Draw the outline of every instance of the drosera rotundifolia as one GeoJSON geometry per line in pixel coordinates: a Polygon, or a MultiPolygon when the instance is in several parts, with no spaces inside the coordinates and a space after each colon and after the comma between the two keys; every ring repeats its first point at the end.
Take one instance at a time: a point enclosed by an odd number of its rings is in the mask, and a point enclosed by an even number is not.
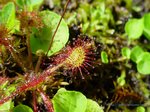
{"type": "MultiPolygon", "coordinates": [[[[38,11],[36,12],[32,11],[28,11],[27,5],[25,5],[25,10],[19,10],[17,13],[17,19],[19,20],[20,30],[16,31],[16,28],[15,30],[11,35],[10,33],[10,37],[17,36],[14,38],[18,38],[17,42],[20,42],[19,47],[23,47],[22,51],[18,52],[15,51],[18,49],[11,49],[13,48],[9,41],[8,40],[9,30],[1,25],[0,32],[1,37],[0,38],[0,44],[4,46],[8,49],[7,53],[9,53],[9,51],[17,64],[13,65],[23,69],[22,70],[21,73],[15,72],[15,78],[10,78],[12,82],[8,84],[9,78],[3,81],[2,79],[1,84],[5,84],[5,82],[7,86],[11,86],[11,83],[13,84],[14,82],[14,87],[12,91],[9,92],[9,94],[0,93],[1,94],[0,105],[1,105],[10,100],[15,101],[16,98],[21,96],[28,91],[32,93],[32,99],[34,112],[38,111],[37,107],[36,109],[38,103],[36,95],[40,95],[43,100],[43,103],[45,103],[45,107],[48,112],[53,112],[53,108],[51,104],[51,100],[46,96],[45,89],[40,89],[47,86],[45,83],[52,79],[52,83],[54,83],[58,81],[53,81],[53,79],[57,74],[56,73],[59,68],[63,68],[65,70],[70,70],[74,73],[78,73],[81,74],[81,79],[85,79],[84,78],[82,71],[86,71],[88,74],[88,68],[93,68],[92,64],[94,59],[93,46],[94,45],[92,40],[88,39],[82,38],[82,36],[77,37],[77,39],[71,44],[64,46],[63,50],[60,50],[53,58],[54,63],[52,63],[52,66],[50,65],[44,69],[39,68],[42,62],[43,61],[39,61],[42,57],[45,58],[50,58],[52,57],[48,56],[48,52],[51,48],[53,46],[53,42],[58,30],[64,15],[67,7],[70,1],[71,0],[68,0],[64,9],[64,11],[60,19],[56,28],[53,33],[52,38],[49,43],[48,51],[44,53],[42,53],[42,55],[33,54],[31,48],[30,41],[31,35],[35,36],[34,32],[35,30],[39,32],[42,31],[40,30],[46,26],[42,23],[42,20],[38,11]],[[25,60],[21,61],[24,57],[21,53],[25,54],[25,56],[27,60],[27,63],[25,60]],[[19,76],[21,77],[17,79],[18,75],[19,76]],[[22,57],[17,57],[20,56],[22,57]]],[[[11,7],[15,5],[12,3],[10,3],[11,7]]],[[[17,41],[13,40],[15,41],[11,43],[15,43],[17,41]]],[[[7,88],[3,87],[2,90],[7,88]]],[[[40,50],[43,52],[41,49],[40,50]]]]}

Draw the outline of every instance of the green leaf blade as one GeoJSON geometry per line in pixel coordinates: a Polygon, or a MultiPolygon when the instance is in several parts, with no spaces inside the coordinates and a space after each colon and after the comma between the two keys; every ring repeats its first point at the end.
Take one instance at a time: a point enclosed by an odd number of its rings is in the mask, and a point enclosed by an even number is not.
{"type": "Polygon", "coordinates": [[[137,68],[138,72],[144,75],[149,75],[150,73],[150,53],[149,52],[145,52],[141,55],[140,56],[141,60],[137,63],[137,68]]]}
{"type": "Polygon", "coordinates": [[[60,89],[56,94],[52,100],[55,112],[85,112],[87,104],[87,100],[86,98],[82,93],[74,91],[65,91],[64,89],[62,90],[60,89]]]}
{"type": "MultiPolygon", "coordinates": [[[[32,53],[36,54],[36,51],[40,49],[41,49],[46,53],[48,50],[49,45],[52,38],[52,34],[53,35],[56,28],[60,19],[60,16],[53,12],[49,11],[42,11],[41,14],[41,16],[43,20],[45,27],[40,30],[40,33],[39,31],[35,31],[31,37],[30,40],[31,47],[32,53]]],[[[62,21],[55,36],[53,41],[52,46],[48,53],[48,56],[50,56],[57,52],[63,48],[67,42],[69,38],[69,30],[67,25],[65,21],[63,19],[62,21]]]]}
{"type": "Polygon", "coordinates": [[[0,106],[0,112],[9,112],[13,109],[14,105],[15,104],[11,101],[13,100],[10,100],[6,102],[0,106]]]}
{"type": "Polygon", "coordinates": [[[144,15],[144,32],[143,32],[146,37],[146,38],[150,40],[150,13],[148,13],[144,15]]]}
{"type": "Polygon", "coordinates": [[[0,21],[1,19],[0,23],[6,25],[6,27],[10,30],[12,30],[15,25],[15,20],[16,22],[15,15],[15,6],[13,2],[8,2],[1,11],[0,14],[0,21]]]}
{"type": "Polygon", "coordinates": [[[139,62],[141,58],[140,55],[141,55],[145,52],[143,50],[140,46],[136,46],[132,48],[130,57],[132,61],[133,61],[137,63],[139,62]]]}
{"type": "Polygon", "coordinates": [[[128,36],[128,37],[130,40],[139,39],[143,32],[144,27],[143,22],[143,18],[139,19],[130,19],[125,25],[125,31],[128,36]]]}
{"type": "Polygon", "coordinates": [[[17,105],[13,110],[13,112],[33,112],[33,110],[29,107],[25,105],[21,104],[17,105]]]}
{"type": "Polygon", "coordinates": [[[98,103],[90,99],[87,99],[87,107],[85,112],[104,112],[102,107],[101,107],[97,104],[98,103]]]}
{"type": "Polygon", "coordinates": [[[109,61],[108,60],[108,56],[106,52],[104,51],[102,51],[101,54],[101,59],[103,63],[107,64],[109,61]]]}
{"type": "Polygon", "coordinates": [[[122,56],[128,58],[126,59],[130,59],[131,50],[127,47],[123,47],[121,50],[121,52],[122,56]]]}

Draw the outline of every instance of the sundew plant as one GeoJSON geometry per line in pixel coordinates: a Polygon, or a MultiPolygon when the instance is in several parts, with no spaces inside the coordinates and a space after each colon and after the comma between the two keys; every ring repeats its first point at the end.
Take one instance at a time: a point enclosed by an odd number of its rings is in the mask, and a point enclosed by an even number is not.
{"type": "Polygon", "coordinates": [[[139,1],[131,0],[49,0],[0,0],[0,112],[121,112],[150,112],[150,75],[150,46],[150,13],[149,0],[137,0],[139,1]]]}

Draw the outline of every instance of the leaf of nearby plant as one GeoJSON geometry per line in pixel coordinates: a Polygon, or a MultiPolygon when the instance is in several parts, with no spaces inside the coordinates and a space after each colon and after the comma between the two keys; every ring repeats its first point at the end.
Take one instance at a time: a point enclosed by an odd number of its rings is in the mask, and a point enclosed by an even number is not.
{"type": "Polygon", "coordinates": [[[10,112],[10,110],[12,110],[14,106],[14,103],[10,100],[6,102],[0,106],[0,112],[10,112]]]}
{"type": "Polygon", "coordinates": [[[131,40],[140,38],[141,34],[142,35],[144,27],[143,22],[143,18],[139,19],[130,19],[125,25],[125,31],[127,34],[129,39],[131,40]]]}
{"type": "Polygon", "coordinates": [[[0,12],[0,22],[1,24],[5,24],[8,29],[11,30],[13,29],[11,28],[14,28],[16,20],[15,17],[15,7],[13,2],[9,2],[9,4],[8,2],[0,12]]]}
{"type": "Polygon", "coordinates": [[[108,63],[108,56],[106,52],[104,51],[102,51],[101,54],[101,59],[103,63],[108,63]]]}
{"type": "Polygon", "coordinates": [[[125,78],[119,77],[118,79],[117,77],[117,82],[119,86],[124,86],[126,83],[125,78]]]}
{"type": "Polygon", "coordinates": [[[63,89],[59,89],[55,96],[54,96],[52,100],[55,112],[85,112],[87,104],[87,100],[85,96],[81,93],[76,91],[67,91],[63,89]]]}
{"type": "Polygon", "coordinates": [[[122,56],[127,57],[125,58],[130,59],[131,50],[127,47],[125,47],[121,49],[121,52],[122,56]]]}
{"type": "Polygon", "coordinates": [[[145,112],[145,108],[142,106],[140,106],[136,108],[136,112],[145,112]]]}
{"type": "Polygon", "coordinates": [[[104,112],[102,107],[98,105],[98,103],[90,99],[87,99],[87,104],[86,111],[84,112],[104,112]]]}
{"type": "Polygon", "coordinates": [[[144,32],[143,32],[146,37],[146,38],[150,40],[150,13],[148,13],[144,15],[144,32]]]}
{"type": "Polygon", "coordinates": [[[141,58],[139,62],[137,64],[137,68],[138,72],[144,75],[149,75],[150,73],[150,53],[148,52],[144,52],[144,54],[143,52],[141,56],[140,54],[140,58],[141,58]]]}
{"type": "Polygon", "coordinates": [[[22,9],[28,10],[29,11],[33,11],[33,8],[35,10],[36,8],[36,10],[40,8],[38,7],[42,4],[43,0],[16,0],[16,4],[22,9]]]}
{"type": "Polygon", "coordinates": [[[125,85],[126,83],[126,79],[125,81],[126,75],[126,71],[124,70],[121,71],[121,76],[120,76],[117,78],[117,82],[120,87],[125,85]]]}
{"type": "Polygon", "coordinates": [[[13,112],[33,112],[33,110],[29,107],[25,105],[19,104],[21,105],[17,105],[13,110],[13,112]]]}
{"type": "MultiPolygon", "coordinates": [[[[36,30],[31,36],[30,40],[31,48],[33,53],[36,54],[36,51],[40,49],[41,49],[46,53],[48,49],[50,42],[52,38],[52,34],[53,35],[56,28],[60,19],[60,16],[53,12],[49,11],[42,11],[41,14],[41,16],[43,20],[45,27],[40,30],[40,32],[36,30]]],[[[48,56],[50,56],[57,52],[63,48],[67,42],[69,38],[69,30],[67,25],[63,19],[54,38],[52,46],[48,53],[48,56]]]]}
{"type": "Polygon", "coordinates": [[[132,48],[130,57],[132,61],[136,62],[136,63],[140,61],[141,58],[140,57],[141,54],[144,53],[143,49],[139,46],[134,46],[136,47],[132,48]]]}

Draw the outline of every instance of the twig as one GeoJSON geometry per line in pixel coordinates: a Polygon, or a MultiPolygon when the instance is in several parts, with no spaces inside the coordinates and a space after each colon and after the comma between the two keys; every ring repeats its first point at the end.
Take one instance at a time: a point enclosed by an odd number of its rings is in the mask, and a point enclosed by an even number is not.
{"type": "Polygon", "coordinates": [[[71,0],[68,0],[64,8],[64,10],[62,14],[58,24],[55,30],[53,36],[52,34],[52,39],[51,40],[47,51],[46,56],[48,56],[48,53],[52,46],[53,41],[55,36],[57,32],[61,22],[63,18],[66,11],[68,5],[70,1],[71,0]]]}

